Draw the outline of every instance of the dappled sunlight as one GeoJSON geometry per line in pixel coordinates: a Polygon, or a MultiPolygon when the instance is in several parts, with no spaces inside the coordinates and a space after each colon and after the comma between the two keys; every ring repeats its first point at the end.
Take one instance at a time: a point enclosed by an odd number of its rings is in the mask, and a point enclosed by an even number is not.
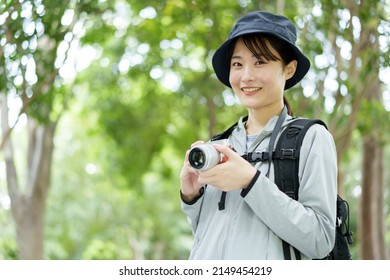
{"type": "MultiPolygon", "coordinates": [[[[10,0],[0,4],[0,106],[1,138],[0,167],[0,258],[95,259],[187,259],[193,240],[192,232],[181,209],[179,176],[186,151],[195,140],[207,140],[246,113],[233,91],[219,83],[213,70],[211,59],[217,47],[226,37],[233,21],[248,10],[259,9],[258,1],[241,0],[237,1],[136,1],[132,0],[66,1],[10,0]],[[21,243],[19,233],[27,232],[20,218],[24,215],[32,221],[31,232],[37,239],[21,243]],[[45,244],[36,250],[35,244],[45,244]],[[38,202],[41,207],[30,207],[38,202]]],[[[388,154],[389,130],[388,114],[390,110],[389,23],[386,19],[390,13],[385,0],[369,2],[363,11],[359,0],[349,3],[353,10],[332,1],[315,1],[308,3],[297,1],[277,1],[263,6],[273,11],[286,9],[299,28],[298,46],[310,57],[311,68],[299,85],[285,93],[297,115],[320,118],[325,121],[336,142],[340,165],[340,181],[347,200],[351,201],[351,227],[357,232],[362,198],[366,187],[363,183],[365,173],[362,142],[374,138],[384,150],[383,167],[390,165],[388,154]]],[[[389,168],[375,168],[373,178],[383,177],[383,209],[384,220],[389,219],[389,168]]],[[[363,236],[358,236],[353,252],[357,259],[363,236]]],[[[386,247],[390,246],[390,238],[387,230],[386,247]]],[[[366,160],[373,163],[379,157],[366,160]]]]}

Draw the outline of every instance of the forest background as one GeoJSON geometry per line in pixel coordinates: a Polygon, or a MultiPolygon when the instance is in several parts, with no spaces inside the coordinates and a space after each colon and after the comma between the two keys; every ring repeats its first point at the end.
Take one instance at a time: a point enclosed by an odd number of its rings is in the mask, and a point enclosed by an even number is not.
{"type": "Polygon", "coordinates": [[[1,114],[0,187],[0,259],[187,259],[192,242],[190,227],[180,207],[179,188],[179,175],[185,152],[191,143],[199,139],[206,140],[246,113],[232,92],[217,81],[210,62],[215,49],[224,41],[237,18],[247,12],[260,9],[284,14],[294,21],[298,28],[298,44],[311,60],[312,68],[300,84],[286,93],[296,115],[324,119],[336,141],[339,167],[339,193],[348,200],[350,207],[350,228],[354,233],[354,243],[351,248],[354,259],[388,259],[390,244],[390,171],[390,127],[389,0],[368,1],[364,0],[253,1],[247,0],[155,0],[3,0],[0,4],[0,95],[1,114]]]}

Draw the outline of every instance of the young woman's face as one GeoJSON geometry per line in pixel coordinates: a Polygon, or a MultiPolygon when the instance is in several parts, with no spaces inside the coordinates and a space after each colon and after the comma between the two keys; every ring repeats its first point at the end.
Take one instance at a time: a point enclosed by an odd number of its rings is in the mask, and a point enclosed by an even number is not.
{"type": "Polygon", "coordinates": [[[275,106],[279,108],[283,105],[283,93],[286,80],[290,78],[295,73],[296,61],[292,61],[288,65],[284,65],[279,55],[273,47],[267,42],[270,51],[279,59],[275,61],[268,60],[260,54],[256,57],[245,45],[241,40],[237,40],[231,60],[231,64],[229,80],[233,90],[237,95],[244,106],[249,109],[257,110],[275,106]]]}

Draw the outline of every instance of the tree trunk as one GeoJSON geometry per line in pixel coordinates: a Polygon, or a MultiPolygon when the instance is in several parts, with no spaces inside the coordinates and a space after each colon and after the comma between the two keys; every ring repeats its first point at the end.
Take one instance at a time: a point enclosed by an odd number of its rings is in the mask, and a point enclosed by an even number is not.
{"type": "MultiPolygon", "coordinates": [[[[51,165],[54,145],[53,142],[54,133],[56,128],[56,123],[48,123],[46,126],[38,125],[34,122],[30,122],[28,135],[29,139],[28,156],[28,172],[25,189],[21,190],[15,163],[13,145],[11,136],[5,140],[3,148],[6,167],[6,175],[8,191],[11,202],[11,209],[16,225],[16,236],[19,252],[19,258],[27,260],[32,259],[43,259],[44,216],[45,210],[45,203],[50,182],[51,165]]],[[[6,135],[10,128],[8,120],[7,96],[4,93],[1,105],[1,123],[3,135],[6,135]]]]}
{"type": "Polygon", "coordinates": [[[360,254],[362,259],[369,260],[378,260],[387,259],[385,242],[384,207],[383,195],[384,191],[383,183],[384,167],[384,152],[383,148],[375,137],[368,136],[364,140],[363,149],[364,147],[363,166],[363,191],[361,201],[361,216],[359,229],[360,245],[360,254]]]}
{"type": "Polygon", "coordinates": [[[17,212],[17,216],[14,215],[16,226],[16,238],[19,250],[19,259],[27,260],[38,259],[43,259],[43,234],[44,222],[43,224],[44,216],[44,202],[43,198],[35,200],[26,196],[23,193],[17,203],[12,203],[14,204],[13,208],[13,212],[17,212]]]}
{"type": "MultiPolygon", "coordinates": [[[[362,108],[365,120],[361,122],[367,127],[362,129],[363,139],[363,171],[361,205],[358,231],[360,240],[360,255],[362,259],[379,260],[388,258],[386,250],[385,237],[384,193],[384,152],[383,145],[380,141],[381,130],[382,128],[372,112],[376,112],[378,104],[383,104],[381,83],[379,79],[379,73],[380,65],[378,55],[380,53],[378,27],[379,22],[374,20],[369,19],[367,24],[362,24],[361,41],[365,43],[360,50],[361,57],[363,58],[362,67],[360,74],[362,81],[362,96],[364,96],[364,103],[369,105],[362,108]]],[[[361,6],[362,10],[372,8],[366,4],[361,6]]]]}
{"type": "Polygon", "coordinates": [[[53,141],[56,125],[55,123],[51,123],[46,126],[37,126],[33,124],[34,128],[29,131],[29,140],[34,139],[31,143],[29,150],[31,157],[29,161],[29,173],[26,190],[29,194],[20,194],[20,198],[15,206],[17,214],[15,217],[17,231],[17,237],[20,253],[20,259],[43,259],[44,220],[45,208],[45,204],[50,183],[51,165],[54,145],[53,141]]]}

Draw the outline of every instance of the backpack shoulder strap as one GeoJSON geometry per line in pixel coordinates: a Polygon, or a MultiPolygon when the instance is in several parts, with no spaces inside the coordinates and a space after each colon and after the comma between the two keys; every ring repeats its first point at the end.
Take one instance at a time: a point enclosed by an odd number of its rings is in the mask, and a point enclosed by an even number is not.
{"type": "Polygon", "coordinates": [[[273,157],[275,177],[275,182],[278,186],[280,190],[287,194],[290,197],[296,200],[298,199],[298,194],[299,182],[298,175],[300,150],[305,134],[310,127],[315,124],[320,124],[326,127],[325,123],[321,120],[311,119],[299,118],[290,123],[282,133],[277,143],[275,150],[275,156],[273,157]]]}
{"type": "MultiPolygon", "coordinates": [[[[280,190],[293,199],[298,200],[299,178],[298,174],[299,168],[300,149],[305,135],[308,129],[315,124],[320,124],[326,127],[325,123],[320,120],[315,120],[302,118],[298,118],[289,124],[282,133],[277,143],[274,154],[273,161],[274,165],[275,181],[280,190]]],[[[283,240],[283,246],[284,256],[286,260],[291,259],[290,249],[290,245],[283,240]]],[[[301,253],[295,248],[293,248],[297,260],[301,259],[301,253]]]]}

